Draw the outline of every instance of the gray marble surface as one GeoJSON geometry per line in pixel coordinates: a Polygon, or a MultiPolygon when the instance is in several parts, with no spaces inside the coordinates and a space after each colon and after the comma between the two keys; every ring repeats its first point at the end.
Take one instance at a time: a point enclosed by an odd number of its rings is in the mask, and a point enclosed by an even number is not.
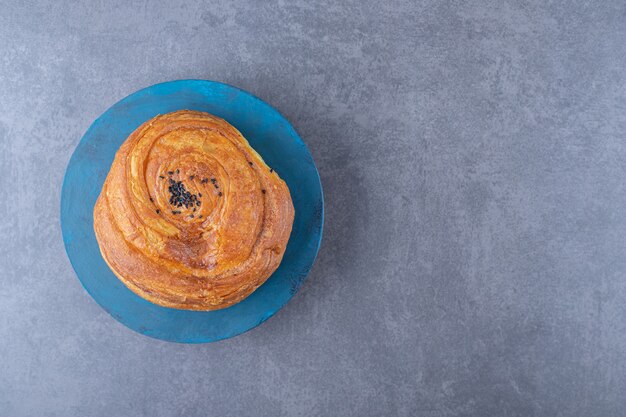
{"type": "Polygon", "coordinates": [[[623,416],[626,399],[626,5],[621,1],[287,1],[273,2],[26,1],[3,0],[0,5],[0,258],[0,416],[440,416],[623,416]],[[325,236],[319,258],[302,290],[273,319],[240,337],[210,345],[180,345],[153,340],[128,330],[105,313],[83,290],[64,253],[59,224],[60,187],[69,156],[91,122],[113,103],[137,89],[165,80],[202,77],[234,84],[273,104],[292,122],[310,148],[319,168],[326,196],[325,236]]]}

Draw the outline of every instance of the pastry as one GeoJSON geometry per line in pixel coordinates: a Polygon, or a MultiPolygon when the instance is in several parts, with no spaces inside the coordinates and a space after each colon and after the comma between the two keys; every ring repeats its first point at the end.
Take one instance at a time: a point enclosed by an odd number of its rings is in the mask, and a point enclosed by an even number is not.
{"type": "Polygon", "coordinates": [[[292,229],[294,210],[289,190],[285,182],[263,161],[237,129],[221,118],[203,112],[184,110],[154,117],[135,130],[118,150],[94,209],[94,229],[101,253],[114,274],[131,290],[148,301],[163,306],[188,310],[215,310],[225,308],[243,300],[268,279],[280,264],[292,229]]]}

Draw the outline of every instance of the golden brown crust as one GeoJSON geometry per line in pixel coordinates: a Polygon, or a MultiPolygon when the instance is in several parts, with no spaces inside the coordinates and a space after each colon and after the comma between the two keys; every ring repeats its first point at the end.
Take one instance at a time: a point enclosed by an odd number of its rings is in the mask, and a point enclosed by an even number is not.
{"type": "Polygon", "coordinates": [[[282,259],[293,224],[294,210],[288,187],[264,162],[237,130],[224,120],[203,112],[184,110],[155,117],[136,129],[118,150],[94,209],[94,229],[104,259],[118,278],[132,291],[151,302],[164,306],[190,310],[214,310],[228,307],[244,299],[263,283],[276,270],[282,259]]]}

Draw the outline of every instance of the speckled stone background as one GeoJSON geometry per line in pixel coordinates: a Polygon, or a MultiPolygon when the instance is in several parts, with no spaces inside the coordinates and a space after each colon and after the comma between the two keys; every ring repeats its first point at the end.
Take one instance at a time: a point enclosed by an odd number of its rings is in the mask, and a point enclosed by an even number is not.
{"type": "Polygon", "coordinates": [[[624,416],[626,403],[626,2],[620,1],[283,1],[159,2],[137,1],[3,1],[0,5],[0,249],[0,416],[362,416],[624,416]],[[129,331],[101,310],[82,289],[64,253],[59,223],[60,190],[65,167],[76,144],[93,120],[113,103],[135,90],[158,82],[183,78],[205,78],[230,83],[254,93],[278,108],[295,126],[316,158],[325,191],[327,216],[322,250],[308,280],[290,304],[265,324],[237,338],[211,345],[180,345],[153,340],[129,331]]]}

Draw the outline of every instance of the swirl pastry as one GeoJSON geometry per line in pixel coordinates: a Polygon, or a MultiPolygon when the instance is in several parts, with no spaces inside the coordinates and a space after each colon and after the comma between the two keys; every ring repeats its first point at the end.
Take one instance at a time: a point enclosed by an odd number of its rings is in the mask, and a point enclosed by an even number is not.
{"type": "Polygon", "coordinates": [[[135,130],[118,150],[94,209],[94,229],[104,259],[118,278],[132,291],[151,302],[168,307],[190,310],[213,310],[225,308],[241,301],[267,280],[280,264],[292,229],[294,210],[288,187],[275,171],[268,167],[237,129],[224,120],[204,112],[184,110],[154,117],[135,130]]]}

